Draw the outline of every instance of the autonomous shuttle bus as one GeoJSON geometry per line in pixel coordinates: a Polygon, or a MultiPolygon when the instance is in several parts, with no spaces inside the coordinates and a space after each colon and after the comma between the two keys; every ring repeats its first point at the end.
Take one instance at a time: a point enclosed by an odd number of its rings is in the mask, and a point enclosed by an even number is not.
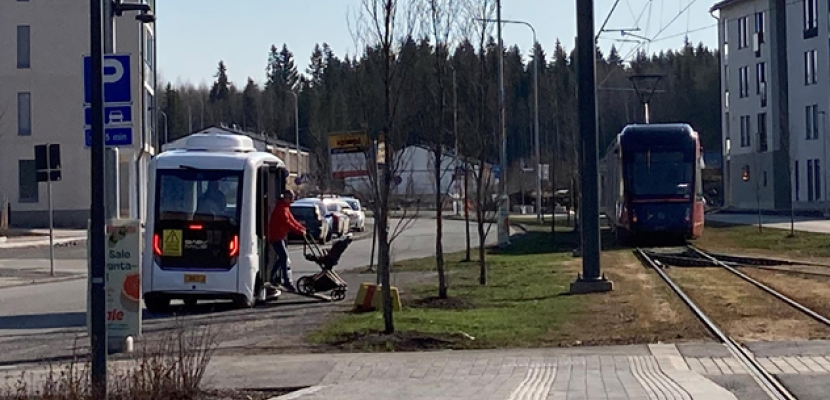
{"type": "Polygon", "coordinates": [[[149,312],[158,313],[167,310],[172,299],[184,300],[185,305],[192,306],[200,300],[230,300],[238,307],[253,307],[257,302],[266,300],[265,282],[271,265],[266,237],[268,216],[285,185],[288,174],[284,164],[277,156],[255,149],[252,139],[246,136],[229,134],[196,134],[187,138],[183,148],[163,152],[150,163],[150,184],[142,283],[145,304],[149,312]]]}

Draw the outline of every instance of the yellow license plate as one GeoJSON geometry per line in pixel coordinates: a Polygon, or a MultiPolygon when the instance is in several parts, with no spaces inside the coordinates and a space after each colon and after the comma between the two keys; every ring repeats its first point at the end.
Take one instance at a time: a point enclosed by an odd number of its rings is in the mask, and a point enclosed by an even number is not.
{"type": "Polygon", "coordinates": [[[185,274],[184,277],[184,283],[198,283],[205,284],[206,282],[206,275],[201,275],[185,274]]]}

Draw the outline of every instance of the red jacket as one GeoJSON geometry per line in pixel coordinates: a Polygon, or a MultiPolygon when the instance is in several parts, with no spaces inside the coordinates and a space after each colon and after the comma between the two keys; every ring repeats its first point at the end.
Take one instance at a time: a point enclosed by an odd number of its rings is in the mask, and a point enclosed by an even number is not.
{"type": "Polygon", "coordinates": [[[306,230],[305,227],[296,220],[291,213],[289,208],[290,204],[286,201],[282,200],[277,203],[270,216],[268,227],[268,235],[267,235],[269,242],[277,242],[286,238],[289,232],[292,231],[302,235],[304,235],[306,230]]]}

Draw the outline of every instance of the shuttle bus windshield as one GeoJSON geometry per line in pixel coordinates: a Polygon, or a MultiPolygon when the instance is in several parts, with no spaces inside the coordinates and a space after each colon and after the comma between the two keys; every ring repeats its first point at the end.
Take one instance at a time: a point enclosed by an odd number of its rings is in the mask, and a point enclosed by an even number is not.
{"type": "Polygon", "coordinates": [[[631,195],[637,198],[674,198],[691,199],[694,192],[694,163],[693,156],[682,151],[650,149],[630,153],[626,167],[628,171],[628,185],[631,195]]]}
{"type": "Polygon", "coordinates": [[[243,172],[238,170],[170,169],[157,171],[157,184],[154,252],[161,268],[228,269],[232,267],[238,254],[241,208],[242,180],[243,172]]]}

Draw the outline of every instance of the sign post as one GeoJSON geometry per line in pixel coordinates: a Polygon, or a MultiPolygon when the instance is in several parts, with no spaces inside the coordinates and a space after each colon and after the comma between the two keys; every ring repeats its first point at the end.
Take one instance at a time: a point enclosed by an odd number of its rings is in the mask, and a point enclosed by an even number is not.
{"type": "Polygon", "coordinates": [[[49,227],[50,249],[50,276],[55,276],[54,253],[54,229],[52,191],[52,181],[60,181],[62,177],[61,173],[60,148],[60,144],[35,145],[35,161],[37,173],[37,182],[47,182],[48,211],[49,227]]]}

